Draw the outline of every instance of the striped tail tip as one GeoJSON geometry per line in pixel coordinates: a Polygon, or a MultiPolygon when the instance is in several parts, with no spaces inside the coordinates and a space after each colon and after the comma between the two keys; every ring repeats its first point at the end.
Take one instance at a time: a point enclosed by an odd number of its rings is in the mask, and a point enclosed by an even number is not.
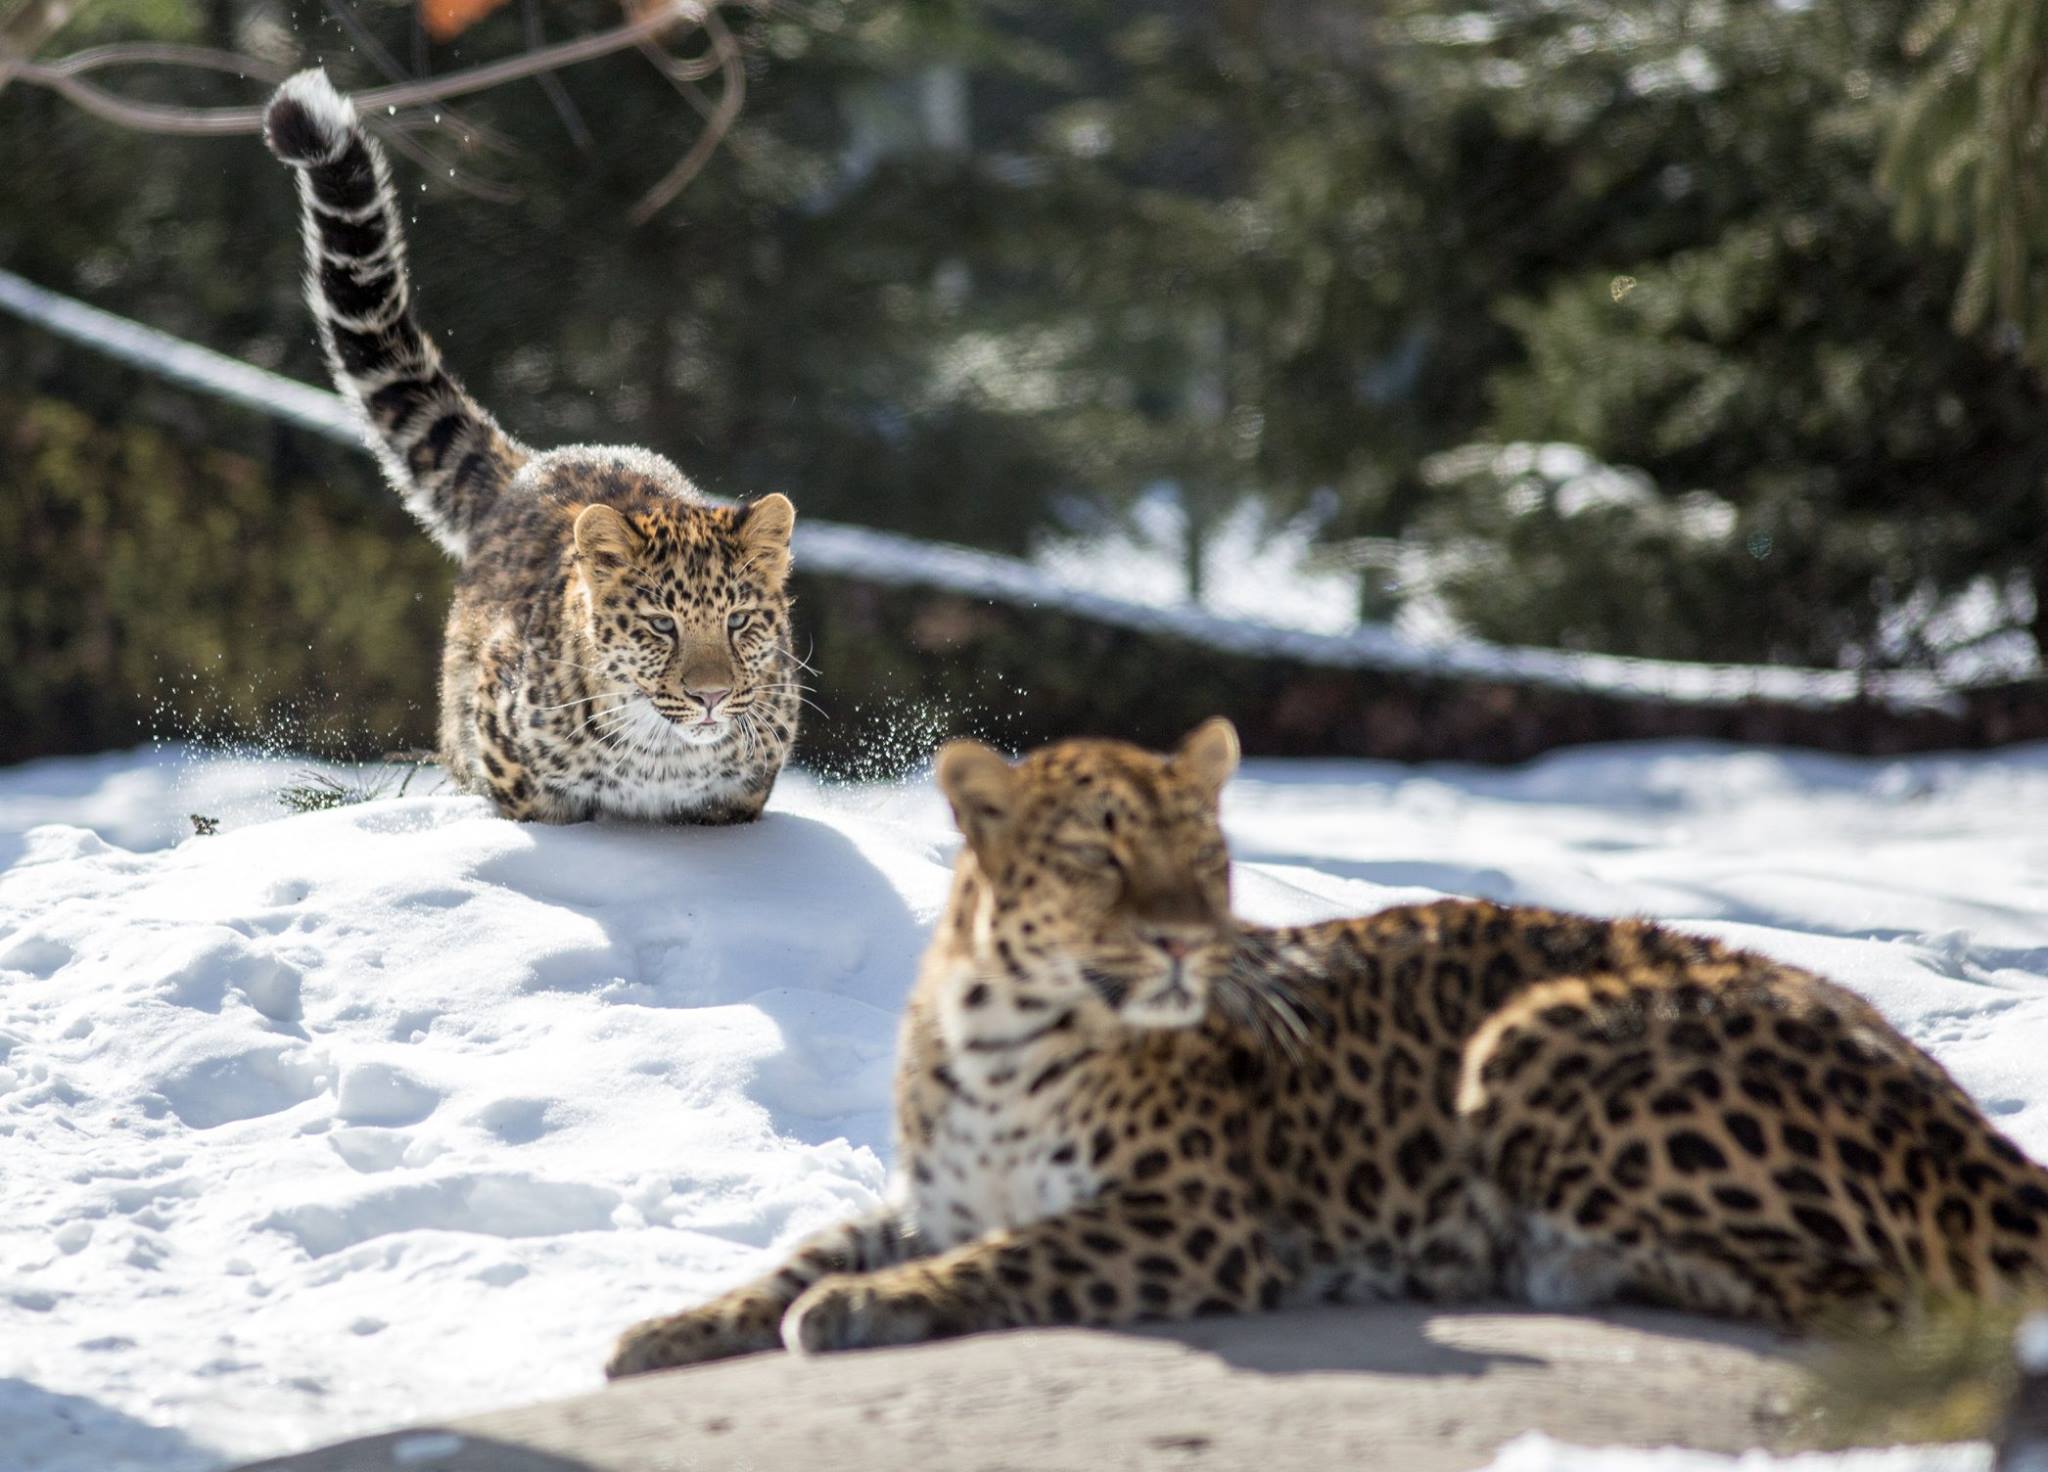
{"type": "Polygon", "coordinates": [[[266,144],[279,159],[295,167],[312,168],[332,163],[341,156],[359,126],[352,102],[334,88],[323,69],[315,67],[296,74],[281,84],[266,110],[264,132],[266,144]]]}

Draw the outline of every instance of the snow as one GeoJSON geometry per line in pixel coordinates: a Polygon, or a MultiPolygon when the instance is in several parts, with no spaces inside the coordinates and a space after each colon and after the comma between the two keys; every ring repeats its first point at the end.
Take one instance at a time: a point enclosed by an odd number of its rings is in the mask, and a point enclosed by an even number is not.
{"type": "Polygon", "coordinates": [[[1807,1454],[1779,1457],[1756,1451],[1735,1457],[1675,1449],[1649,1451],[1632,1448],[1591,1449],[1558,1442],[1534,1432],[1504,1446],[1484,1472],[1993,1472],[1992,1449],[1980,1444],[1949,1446],[1909,1446],[1831,1454],[1807,1454]]]}
{"type": "MultiPolygon", "coordinates": [[[[630,1320],[704,1296],[764,1266],[794,1236],[873,1200],[884,1179],[894,1018],[943,893],[955,839],[929,784],[829,786],[792,772],[760,825],[714,830],[510,825],[477,800],[431,792],[287,818],[270,795],[303,763],[212,761],[174,750],[29,764],[0,772],[0,1143],[9,1201],[0,1229],[0,1466],[50,1472],[193,1471],[342,1435],[592,1388],[610,1338],[630,1320]],[[189,836],[192,811],[222,819],[217,836],[189,836]]],[[[1310,920],[1443,892],[1664,917],[1818,968],[1861,990],[1957,1073],[2025,1147],[2048,1155],[2048,1097],[2037,1068],[2048,1026],[2048,746],[1981,756],[1862,762],[1701,744],[1586,748],[1511,771],[1344,762],[1251,762],[1226,799],[1241,909],[1264,921],[1310,920]]],[[[1575,1451],[1498,1467],[1707,1467],[1717,1462],[1592,1462],[1575,1451]]]]}
{"type": "MultiPolygon", "coordinates": [[[[1310,512],[1276,523],[1259,503],[1247,497],[1211,528],[1202,551],[1203,588],[1199,606],[1214,615],[1339,636],[1358,626],[1360,588],[1355,568],[1316,566],[1316,541],[1326,517],[1310,512]]],[[[1187,570],[1188,518],[1178,490],[1168,481],[1149,488],[1129,511],[1129,526],[1099,527],[1086,536],[1044,539],[1030,561],[1062,589],[1092,593],[1157,608],[1187,607],[1191,601],[1187,570]]]]}

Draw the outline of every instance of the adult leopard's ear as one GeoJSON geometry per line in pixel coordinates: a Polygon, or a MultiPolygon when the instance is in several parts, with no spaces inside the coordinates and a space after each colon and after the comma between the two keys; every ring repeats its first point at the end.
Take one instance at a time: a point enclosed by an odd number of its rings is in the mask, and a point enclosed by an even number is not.
{"type": "Polygon", "coordinates": [[[778,583],[786,577],[790,566],[790,544],[796,512],[792,502],[782,493],[771,493],[741,509],[736,527],[749,567],[762,573],[769,581],[778,583]]]}
{"type": "Polygon", "coordinates": [[[940,749],[935,762],[936,780],[951,806],[957,825],[978,857],[987,857],[1008,832],[1014,804],[1016,775],[1010,764],[996,751],[978,742],[962,739],[948,742],[940,749]]]}
{"type": "Polygon", "coordinates": [[[615,576],[635,560],[641,548],[641,538],[619,512],[605,504],[590,504],[577,515],[573,529],[577,552],[587,568],[604,577],[615,576]]]}
{"type": "Polygon", "coordinates": [[[1220,716],[1205,721],[1187,736],[1170,760],[1171,769],[1197,784],[1213,798],[1217,797],[1238,766],[1240,755],[1239,739],[1231,722],[1220,716]]]}

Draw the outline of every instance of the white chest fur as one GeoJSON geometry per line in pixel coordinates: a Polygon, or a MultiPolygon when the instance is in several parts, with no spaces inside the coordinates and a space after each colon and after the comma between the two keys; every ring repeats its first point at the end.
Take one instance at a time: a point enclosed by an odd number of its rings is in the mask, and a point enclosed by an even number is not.
{"type": "Polygon", "coordinates": [[[553,779],[566,795],[588,802],[605,813],[629,817],[659,817],[693,806],[737,797],[752,789],[756,779],[740,768],[735,755],[718,749],[678,746],[668,751],[627,753],[614,758],[611,765],[553,779]]]}
{"type": "MultiPolygon", "coordinates": [[[[1093,1081],[1077,1057],[1092,1050],[1072,1033],[1058,1033],[1015,1047],[956,1050],[947,1067],[953,1083],[936,1115],[930,1140],[899,1164],[901,1197],[922,1236],[938,1248],[950,1247],[996,1231],[1024,1226],[1090,1199],[1100,1189],[1094,1148],[1079,1117],[1093,1081]]],[[[1027,1035],[1050,1018],[1040,1014],[993,1020],[981,1038],[1027,1035]]]]}
{"type": "Polygon", "coordinates": [[[759,783],[758,763],[747,762],[745,740],[735,731],[709,741],[691,740],[644,700],[635,697],[616,711],[605,712],[603,733],[581,743],[566,771],[547,775],[545,786],[602,814],[633,818],[661,818],[730,801],[748,795],[759,783]]]}
{"type": "Polygon", "coordinates": [[[932,1179],[910,1184],[910,1210],[920,1235],[942,1250],[996,1231],[1020,1227],[1068,1209],[1095,1194],[1096,1182],[1082,1159],[1062,1162],[1052,1158],[1057,1146],[1045,1140],[1005,1141],[968,1120],[947,1120],[925,1157],[932,1179]]]}

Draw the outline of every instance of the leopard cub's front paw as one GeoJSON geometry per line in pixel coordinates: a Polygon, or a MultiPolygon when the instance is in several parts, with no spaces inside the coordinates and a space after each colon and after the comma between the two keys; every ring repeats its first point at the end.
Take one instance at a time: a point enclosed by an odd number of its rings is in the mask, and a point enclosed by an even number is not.
{"type": "Polygon", "coordinates": [[[832,1276],[819,1281],[797,1299],[782,1320],[781,1331],[785,1347],[792,1352],[815,1353],[913,1343],[937,1337],[935,1316],[923,1296],[889,1292],[858,1276],[832,1276]]]}

